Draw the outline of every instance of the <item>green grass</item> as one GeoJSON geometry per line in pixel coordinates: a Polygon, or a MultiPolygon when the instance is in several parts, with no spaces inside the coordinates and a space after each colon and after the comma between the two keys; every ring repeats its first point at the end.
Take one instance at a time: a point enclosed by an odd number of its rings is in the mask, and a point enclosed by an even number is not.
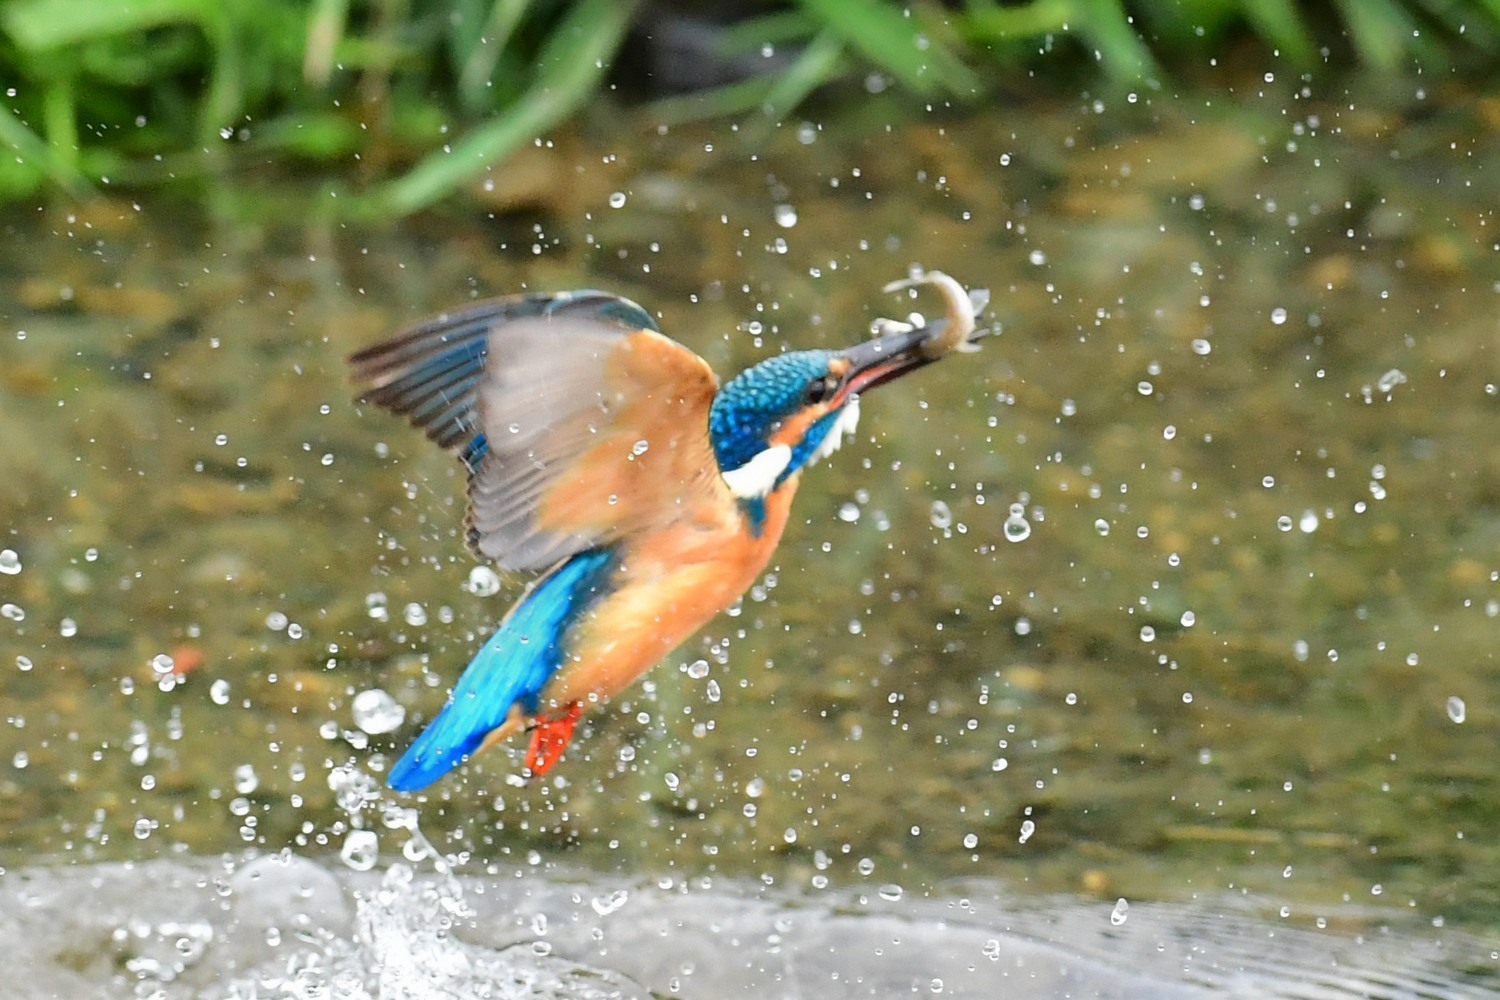
{"type": "MultiPolygon", "coordinates": [[[[627,0],[84,0],[9,0],[0,6],[0,153],[0,202],[28,201],[47,191],[83,198],[93,186],[220,185],[253,162],[323,177],[356,195],[341,201],[356,213],[386,218],[423,210],[458,192],[514,149],[556,129],[601,92],[641,13],[627,0]]],[[[689,94],[660,98],[647,109],[664,123],[704,117],[742,117],[774,125],[817,92],[862,94],[872,77],[891,93],[929,104],[982,102],[1009,76],[1037,73],[1116,86],[1165,81],[1233,48],[1257,43],[1294,71],[1323,65],[1445,68],[1458,60],[1483,65],[1500,38],[1500,0],[1336,0],[1312,6],[1291,0],[1006,0],[964,0],[948,8],[928,0],[765,0],[758,13],[718,32],[716,57],[757,52],[768,43],[788,57],[755,76],[689,94]]]]}

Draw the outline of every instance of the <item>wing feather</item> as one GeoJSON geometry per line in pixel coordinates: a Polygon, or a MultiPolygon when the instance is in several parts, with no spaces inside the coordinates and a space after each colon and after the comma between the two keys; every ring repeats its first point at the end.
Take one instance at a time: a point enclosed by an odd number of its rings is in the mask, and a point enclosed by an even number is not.
{"type": "Polygon", "coordinates": [[[574,554],[689,517],[734,510],[733,500],[716,473],[706,417],[718,382],[701,358],[657,332],[650,315],[634,303],[598,291],[498,299],[438,317],[351,357],[355,380],[367,387],[361,398],[405,416],[439,445],[459,451],[470,469],[468,526],[471,547],[509,570],[540,570],[574,554]]]}

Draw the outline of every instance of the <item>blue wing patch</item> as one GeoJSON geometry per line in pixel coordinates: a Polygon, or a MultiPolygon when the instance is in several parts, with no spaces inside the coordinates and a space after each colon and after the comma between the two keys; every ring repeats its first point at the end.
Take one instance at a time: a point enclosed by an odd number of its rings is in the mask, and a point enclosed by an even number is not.
{"type": "Polygon", "coordinates": [[[614,551],[596,548],[573,556],[532,587],[466,667],[443,710],[391,769],[386,783],[396,791],[414,791],[429,785],[476,751],[489,733],[500,727],[518,702],[528,714],[537,711],[542,689],[567,655],[561,644],[569,627],[604,593],[614,560],[614,551]]]}

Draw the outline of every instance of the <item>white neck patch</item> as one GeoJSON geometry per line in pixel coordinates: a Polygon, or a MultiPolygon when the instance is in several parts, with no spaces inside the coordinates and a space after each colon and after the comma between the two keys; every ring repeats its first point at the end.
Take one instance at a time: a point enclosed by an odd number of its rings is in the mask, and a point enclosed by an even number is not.
{"type": "Polygon", "coordinates": [[[838,418],[810,457],[808,464],[813,464],[838,450],[846,436],[852,436],[856,431],[860,414],[858,396],[852,396],[843,406],[838,418]]]}
{"type": "Polygon", "coordinates": [[[783,443],[762,450],[738,468],[723,472],[722,477],[733,495],[739,499],[750,500],[764,498],[774,486],[778,478],[791,462],[792,449],[783,443]]]}

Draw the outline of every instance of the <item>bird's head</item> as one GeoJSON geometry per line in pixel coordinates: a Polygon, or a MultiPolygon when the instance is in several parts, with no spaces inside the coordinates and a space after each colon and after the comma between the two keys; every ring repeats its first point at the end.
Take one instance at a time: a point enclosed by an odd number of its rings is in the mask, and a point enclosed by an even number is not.
{"type": "Polygon", "coordinates": [[[713,398],[708,426],[719,469],[730,490],[742,500],[755,502],[767,496],[802,468],[833,452],[857,426],[860,394],[931,362],[938,356],[921,349],[932,336],[930,327],[891,333],[844,350],[816,350],[787,353],[756,364],[725,384],[713,398]]]}

